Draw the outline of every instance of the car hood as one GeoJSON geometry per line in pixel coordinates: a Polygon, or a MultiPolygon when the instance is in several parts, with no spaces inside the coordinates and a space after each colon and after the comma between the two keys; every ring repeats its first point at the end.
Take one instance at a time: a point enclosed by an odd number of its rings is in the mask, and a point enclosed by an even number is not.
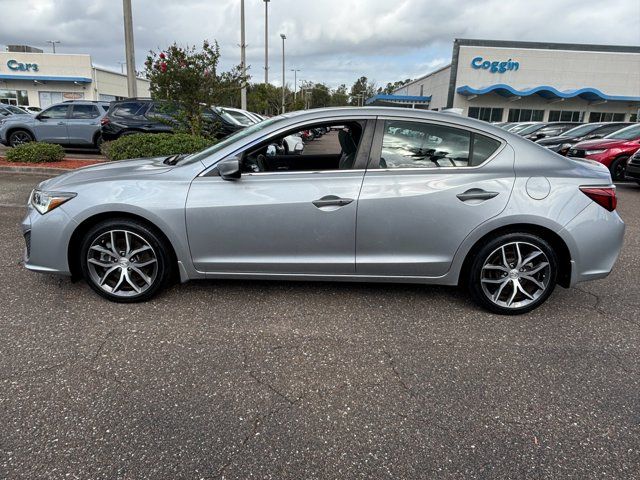
{"type": "Polygon", "coordinates": [[[583,150],[594,149],[606,149],[615,147],[625,142],[625,140],[615,139],[595,139],[591,140],[583,141],[575,145],[574,144],[574,148],[583,150]]]}
{"type": "Polygon", "coordinates": [[[39,188],[50,190],[62,190],[74,185],[90,183],[107,179],[111,181],[127,178],[133,178],[163,173],[175,168],[163,163],[165,157],[159,157],[155,158],[138,159],[108,162],[85,167],[66,173],[40,183],[39,188]]]}

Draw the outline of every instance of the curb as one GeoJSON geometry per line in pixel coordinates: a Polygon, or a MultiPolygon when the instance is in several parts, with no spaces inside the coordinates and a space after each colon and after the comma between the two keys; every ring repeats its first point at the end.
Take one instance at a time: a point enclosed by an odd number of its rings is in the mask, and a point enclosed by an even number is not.
{"type": "Polygon", "coordinates": [[[47,167],[39,167],[5,166],[0,166],[0,173],[12,173],[35,174],[60,174],[71,171],[74,169],[70,169],[47,167]]]}

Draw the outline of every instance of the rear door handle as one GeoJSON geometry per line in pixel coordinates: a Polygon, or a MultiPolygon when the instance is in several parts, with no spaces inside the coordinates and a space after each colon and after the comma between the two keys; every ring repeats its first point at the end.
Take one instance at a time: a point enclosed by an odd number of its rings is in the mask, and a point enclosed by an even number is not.
{"type": "Polygon", "coordinates": [[[343,198],[332,195],[329,195],[313,201],[313,205],[319,208],[331,206],[344,206],[349,204],[353,202],[353,199],[347,198],[343,198]]]}
{"type": "Polygon", "coordinates": [[[458,199],[464,202],[471,200],[487,200],[496,197],[500,192],[493,192],[487,191],[480,189],[471,189],[456,195],[458,199]]]}

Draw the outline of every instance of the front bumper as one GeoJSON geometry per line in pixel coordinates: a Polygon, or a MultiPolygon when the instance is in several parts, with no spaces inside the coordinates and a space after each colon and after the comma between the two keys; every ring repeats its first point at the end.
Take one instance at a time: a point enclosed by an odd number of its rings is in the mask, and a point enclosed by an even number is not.
{"type": "Polygon", "coordinates": [[[70,275],[67,249],[71,235],[76,226],[75,222],[69,217],[61,206],[43,215],[36,211],[33,207],[29,206],[27,213],[21,224],[22,232],[25,240],[24,265],[28,270],[66,275],[70,275]]]}
{"type": "Polygon", "coordinates": [[[635,164],[630,162],[627,164],[626,173],[626,177],[633,180],[638,181],[640,181],[640,164],[635,164]]]}

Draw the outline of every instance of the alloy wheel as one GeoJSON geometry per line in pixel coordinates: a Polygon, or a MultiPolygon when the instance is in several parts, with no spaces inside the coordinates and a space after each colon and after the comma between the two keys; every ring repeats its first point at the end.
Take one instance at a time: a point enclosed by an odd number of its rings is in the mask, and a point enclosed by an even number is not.
{"type": "Polygon", "coordinates": [[[32,140],[31,136],[26,132],[22,131],[16,131],[18,132],[14,132],[11,136],[10,142],[12,146],[16,146],[31,142],[32,140]]]}
{"type": "Polygon", "coordinates": [[[480,280],[483,292],[491,302],[503,308],[516,309],[525,307],[536,301],[549,287],[551,272],[550,262],[546,255],[539,247],[527,242],[509,242],[495,249],[487,258],[482,268],[480,280]]]}
{"type": "Polygon", "coordinates": [[[110,230],[98,236],[91,244],[87,252],[87,266],[91,279],[98,287],[112,295],[123,297],[130,297],[142,294],[152,286],[158,274],[158,259],[156,253],[149,243],[142,236],[127,230],[110,230]]]}

